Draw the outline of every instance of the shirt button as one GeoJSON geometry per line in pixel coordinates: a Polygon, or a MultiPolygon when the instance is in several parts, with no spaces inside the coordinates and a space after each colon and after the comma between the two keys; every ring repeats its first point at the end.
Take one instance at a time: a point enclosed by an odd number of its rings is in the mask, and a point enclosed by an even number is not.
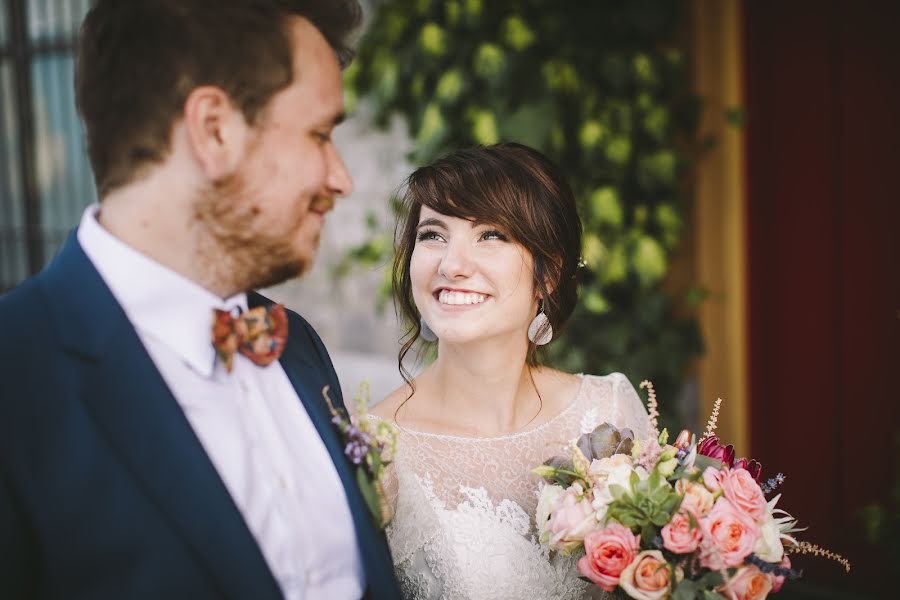
{"type": "Polygon", "coordinates": [[[287,489],[287,483],[286,479],[283,475],[279,475],[278,477],[278,481],[279,485],[282,489],[287,489]]]}

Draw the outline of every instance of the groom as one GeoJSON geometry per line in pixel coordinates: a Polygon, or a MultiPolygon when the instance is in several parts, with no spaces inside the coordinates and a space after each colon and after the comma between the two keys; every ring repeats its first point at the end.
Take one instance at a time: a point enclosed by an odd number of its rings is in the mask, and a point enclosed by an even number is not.
{"type": "Polygon", "coordinates": [[[385,536],[373,524],[321,394],[326,385],[338,403],[341,394],[329,356],[313,329],[297,314],[283,312],[253,290],[301,274],[313,260],[323,222],[337,197],[350,193],[352,183],[330,136],[342,117],[341,64],[349,57],[344,38],[360,19],[356,0],[98,0],[84,22],[79,43],[76,88],[100,201],[86,210],[79,226],[51,264],[0,301],[0,598],[324,598],[399,598],[385,536]],[[247,313],[277,326],[234,353],[247,313]],[[214,309],[217,316],[218,349],[211,344],[214,309]]]}

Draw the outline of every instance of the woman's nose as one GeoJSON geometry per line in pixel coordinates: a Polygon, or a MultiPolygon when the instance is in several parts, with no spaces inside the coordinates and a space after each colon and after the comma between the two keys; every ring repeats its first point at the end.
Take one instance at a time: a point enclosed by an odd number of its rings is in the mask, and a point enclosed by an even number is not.
{"type": "Polygon", "coordinates": [[[474,265],[471,254],[471,249],[466,243],[450,241],[447,245],[445,253],[442,257],[439,267],[439,274],[448,280],[466,278],[472,275],[474,265]]]}

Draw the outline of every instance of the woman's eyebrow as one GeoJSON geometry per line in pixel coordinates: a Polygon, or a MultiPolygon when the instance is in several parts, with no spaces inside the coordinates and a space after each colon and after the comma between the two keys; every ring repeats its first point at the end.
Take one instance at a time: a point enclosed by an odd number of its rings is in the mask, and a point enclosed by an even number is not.
{"type": "Polygon", "coordinates": [[[446,229],[447,228],[446,223],[439,219],[435,218],[428,218],[421,221],[417,224],[417,230],[423,227],[434,226],[442,227],[446,229]]]}

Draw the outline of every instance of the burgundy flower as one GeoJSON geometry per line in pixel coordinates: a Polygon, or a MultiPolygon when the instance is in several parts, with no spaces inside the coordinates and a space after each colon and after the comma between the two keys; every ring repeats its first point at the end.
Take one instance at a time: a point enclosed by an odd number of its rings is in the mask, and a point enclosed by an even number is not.
{"type": "Polygon", "coordinates": [[[725,466],[730,467],[734,466],[735,452],[733,445],[725,446],[721,444],[716,436],[710,436],[702,441],[697,448],[698,454],[719,460],[725,466]]]}
{"type": "Polygon", "coordinates": [[[761,464],[757,461],[753,459],[739,458],[734,462],[734,468],[742,468],[747,470],[758,484],[761,477],[761,464]]]}

